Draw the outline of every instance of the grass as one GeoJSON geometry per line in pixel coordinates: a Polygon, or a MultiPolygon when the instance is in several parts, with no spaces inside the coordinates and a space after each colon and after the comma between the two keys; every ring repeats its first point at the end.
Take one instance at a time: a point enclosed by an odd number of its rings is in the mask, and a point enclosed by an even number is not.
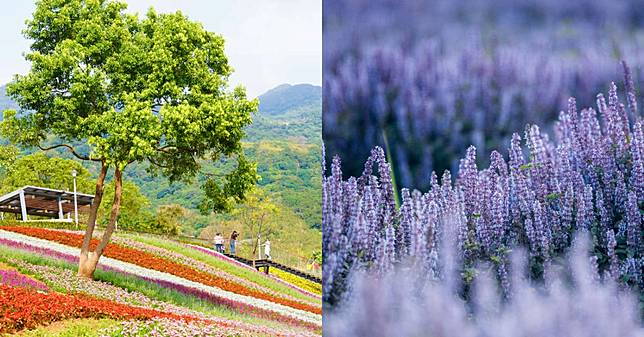
{"type": "Polygon", "coordinates": [[[118,325],[118,321],[110,319],[73,319],[53,323],[49,325],[38,328],[34,330],[24,331],[19,333],[13,334],[13,336],[26,337],[99,337],[101,330],[118,325]]]}
{"type": "MultiPolygon", "coordinates": [[[[97,269],[94,275],[95,280],[107,282],[115,286],[132,291],[137,291],[153,299],[190,309],[208,315],[235,321],[275,328],[291,327],[284,323],[254,317],[242,314],[227,308],[199,298],[195,296],[185,294],[175,290],[163,287],[153,282],[147,281],[134,276],[127,275],[112,271],[97,269]]],[[[12,259],[19,260],[36,265],[50,266],[77,271],[77,265],[64,261],[29,252],[21,251],[0,245],[0,261],[11,265],[24,274],[31,276],[44,282],[54,291],[66,293],[66,289],[57,287],[27,270],[11,263],[12,259]]]]}
{"type": "Polygon", "coordinates": [[[304,300],[311,303],[320,304],[320,301],[316,299],[301,293],[285,285],[270,279],[253,270],[230,263],[224,261],[218,258],[182,245],[178,243],[166,240],[162,240],[147,236],[127,234],[124,237],[154,246],[172,251],[203,262],[236,276],[244,278],[250,281],[281,293],[287,294],[293,297],[304,300]]]}

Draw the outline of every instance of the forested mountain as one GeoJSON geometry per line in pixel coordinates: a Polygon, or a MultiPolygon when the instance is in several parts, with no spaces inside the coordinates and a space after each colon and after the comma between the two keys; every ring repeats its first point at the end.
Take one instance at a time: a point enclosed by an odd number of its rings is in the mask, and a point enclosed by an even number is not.
{"type": "Polygon", "coordinates": [[[321,115],[322,100],[320,87],[307,84],[292,85],[284,84],[268,91],[259,97],[260,102],[259,113],[255,115],[253,124],[248,129],[248,141],[273,140],[291,141],[297,143],[308,143],[321,144],[321,130],[322,126],[321,115]]]}

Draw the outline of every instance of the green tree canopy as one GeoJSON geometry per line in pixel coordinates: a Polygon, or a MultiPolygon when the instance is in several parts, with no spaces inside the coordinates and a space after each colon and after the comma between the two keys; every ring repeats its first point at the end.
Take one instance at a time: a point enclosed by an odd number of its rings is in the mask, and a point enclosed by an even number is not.
{"type": "Polygon", "coordinates": [[[252,122],[251,115],[259,106],[256,100],[249,101],[242,87],[229,91],[227,84],[232,70],[224,53],[224,39],[219,35],[206,31],[201,24],[191,21],[181,13],[158,14],[152,9],[143,17],[125,12],[126,3],[107,0],[40,0],[23,34],[32,41],[31,50],[25,57],[32,64],[29,74],[16,76],[7,87],[7,93],[20,105],[21,111],[6,111],[0,132],[18,144],[38,147],[43,150],[66,148],[79,159],[99,162],[101,167],[96,186],[96,197],[92,206],[80,258],[79,275],[91,276],[100,257],[109,240],[120,211],[123,172],[132,162],[149,162],[151,171],[165,175],[171,180],[191,180],[200,169],[200,160],[228,158],[239,162],[234,170],[221,176],[211,176],[204,185],[213,211],[229,207],[232,201],[243,200],[245,191],[257,181],[256,167],[244,158],[240,142],[244,135],[243,128],[252,122]],[[103,195],[103,183],[109,168],[114,169],[115,191],[109,223],[102,240],[93,254],[89,254],[89,243],[103,195]],[[57,136],[61,143],[46,147],[42,143],[50,133],[57,136]],[[89,144],[89,151],[83,154],[72,145],[80,142],[89,144]]]}
{"type": "Polygon", "coordinates": [[[0,146],[0,176],[4,175],[5,171],[12,165],[17,158],[20,152],[18,148],[10,145],[6,146],[0,146]]]}
{"type": "MultiPolygon", "coordinates": [[[[46,156],[44,153],[40,152],[15,158],[5,166],[4,173],[0,178],[0,194],[6,193],[28,185],[72,191],[73,189],[73,177],[71,173],[73,170],[77,170],[77,190],[81,193],[93,193],[93,186],[90,174],[79,162],[73,160],[46,156]]],[[[0,153],[4,150],[0,146],[0,153]]],[[[17,157],[17,150],[15,154],[17,157]]]]}
{"type": "Polygon", "coordinates": [[[155,226],[152,231],[163,234],[179,234],[182,224],[191,211],[177,204],[172,204],[170,205],[162,205],[157,208],[157,210],[155,226]]]}

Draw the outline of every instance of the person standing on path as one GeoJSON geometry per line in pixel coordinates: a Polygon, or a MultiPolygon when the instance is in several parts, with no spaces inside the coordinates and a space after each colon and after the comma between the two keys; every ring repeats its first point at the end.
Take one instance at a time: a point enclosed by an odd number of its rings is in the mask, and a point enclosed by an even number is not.
{"type": "Polygon", "coordinates": [[[235,255],[236,253],[236,240],[239,234],[238,232],[234,230],[231,235],[230,238],[230,253],[231,255],[235,255]]]}
{"type": "Polygon", "coordinates": [[[264,246],[264,250],[265,258],[269,260],[271,259],[271,250],[270,241],[268,240],[266,240],[264,246]]]}
{"type": "Polygon", "coordinates": [[[223,253],[224,251],[224,237],[220,234],[222,233],[217,233],[213,240],[214,242],[215,250],[220,253],[223,253]]]}

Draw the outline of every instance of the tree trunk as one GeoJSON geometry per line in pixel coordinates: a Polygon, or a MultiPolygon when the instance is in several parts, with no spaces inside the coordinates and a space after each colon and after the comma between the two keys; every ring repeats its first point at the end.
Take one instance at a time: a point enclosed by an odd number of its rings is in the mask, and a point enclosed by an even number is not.
{"type": "Polygon", "coordinates": [[[103,195],[105,178],[108,170],[108,166],[102,163],[100,172],[96,182],[95,195],[90,208],[89,217],[79,258],[79,263],[78,274],[79,276],[91,278],[95,269],[90,266],[97,264],[89,261],[90,257],[89,251],[91,239],[94,231],[97,217],[97,214],[101,204],[103,195]]]}
{"type": "Polygon", "coordinates": [[[115,192],[109,221],[104,233],[99,244],[96,248],[94,252],[88,254],[83,264],[79,268],[79,275],[85,277],[92,278],[98,262],[112,235],[115,229],[116,222],[119,216],[122,197],[122,174],[117,165],[114,176],[115,188],[115,192]]]}
{"type": "Polygon", "coordinates": [[[109,242],[112,235],[115,229],[116,223],[120,212],[120,208],[122,199],[122,175],[121,170],[117,167],[115,171],[115,192],[114,199],[111,211],[109,222],[100,242],[95,251],[95,254],[100,258],[104,250],[109,242]]]}

